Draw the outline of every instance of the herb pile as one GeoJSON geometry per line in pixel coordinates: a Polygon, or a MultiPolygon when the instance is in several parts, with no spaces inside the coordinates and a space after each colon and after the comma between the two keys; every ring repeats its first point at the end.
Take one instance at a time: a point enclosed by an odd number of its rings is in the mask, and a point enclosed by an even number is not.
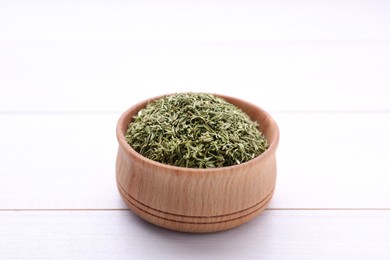
{"type": "Polygon", "coordinates": [[[189,93],[179,93],[156,100],[150,103],[136,115],[130,124],[126,133],[126,140],[132,148],[142,155],[154,161],[176,166],[194,168],[208,168],[229,166],[242,163],[252,159],[259,155],[267,149],[269,145],[266,139],[258,129],[258,124],[252,121],[242,110],[222,99],[209,94],[189,93]]]}

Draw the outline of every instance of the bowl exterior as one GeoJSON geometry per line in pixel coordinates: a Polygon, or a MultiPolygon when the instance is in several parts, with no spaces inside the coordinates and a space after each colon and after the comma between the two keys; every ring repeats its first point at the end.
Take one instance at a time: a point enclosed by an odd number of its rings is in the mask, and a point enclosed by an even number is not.
{"type": "Polygon", "coordinates": [[[155,162],[140,155],[127,144],[124,135],[128,125],[136,113],[147,104],[150,100],[139,103],[124,113],[118,122],[117,133],[119,144],[116,163],[116,181],[121,196],[132,211],[144,219],[159,226],[178,231],[199,233],[220,231],[230,229],[245,223],[252,219],[264,210],[273,195],[276,181],[276,161],[275,154],[278,143],[279,135],[277,125],[266,112],[244,101],[229,97],[221,96],[242,109],[254,120],[258,121],[262,131],[270,143],[270,148],[261,155],[243,164],[227,167],[208,169],[193,169],[171,166],[155,162]]]}

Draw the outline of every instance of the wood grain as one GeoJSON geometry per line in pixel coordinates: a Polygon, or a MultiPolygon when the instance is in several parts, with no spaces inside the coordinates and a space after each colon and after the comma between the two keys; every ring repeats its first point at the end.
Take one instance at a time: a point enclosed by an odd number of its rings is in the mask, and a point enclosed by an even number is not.
{"type": "Polygon", "coordinates": [[[333,1],[316,5],[306,0],[298,1],[293,4],[281,1],[274,5],[247,0],[225,3],[223,8],[215,1],[199,2],[187,5],[168,1],[164,3],[153,3],[156,11],[150,11],[150,4],[131,2],[101,2],[91,7],[87,0],[67,3],[34,4],[19,0],[11,2],[0,1],[0,111],[122,111],[134,103],[153,95],[182,91],[201,91],[223,93],[256,103],[267,110],[330,110],[334,111],[345,110],[389,110],[388,91],[390,70],[389,23],[390,4],[385,1],[361,1],[352,5],[345,2],[333,1]]]}
{"type": "Polygon", "coordinates": [[[258,122],[260,130],[266,137],[270,145],[268,149],[259,156],[243,164],[227,167],[207,169],[194,169],[172,166],[152,161],[142,156],[130,147],[125,138],[127,129],[134,116],[152,100],[160,98],[157,97],[140,102],[127,110],[120,118],[117,125],[117,137],[119,145],[116,164],[116,176],[119,192],[126,203],[135,213],[148,221],[160,226],[179,231],[204,233],[225,230],[238,226],[252,219],[264,210],[273,195],[276,178],[276,161],[275,154],[279,140],[279,131],[276,123],[268,113],[252,104],[232,97],[220,96],[229,102],[239,107],[253,119],[258,122]]]}
{"type": "Polygon", "coordinates": [[[389,111],[388,92],[390,69],[390,45],[381,42],[355,43],[351,45],[341,42],[303,42],[238,42],[204,43],[114,43],[107,54],[107,44],[98,42],[74,44],[59,43],[5,44],[0,45],[0,112],[19,111],[26,112],[39,111],[91,111],[112,111],[120,113],[136,102],[158,94],[188,91],[200,91],[225,94],[243,99],[259,105],[268,111],[389,111]],[[37,60],[41,61],[39,68],[34,66],[37,60]],[[235,72],[226,76],[226,70],[235,72]],[[56,76],[46,78],[46,73],[56,76]],[[12,59],[12,63],[4,61],[12,59]],[[137,89],[136,95],[132,92],[137,89]]]}
{"type": "Polygon", "coordinates": [[[168,231],[145,222],[129,211],[78,211],[26,212],[14,211],[0,212],[0,256],[5,259],[199,259],[270,259],[308,260],[317,259],[390,259],[389,241],[390,227],[390,211],[299,211],[266,211],[256,219],[238,228],[229,231],[202,235],[174,232],[168,231]]]}
{"type": "MultiPolygon", "coordinates": [[[[117,191],[115,179],[115,160],[117,149],[117,142],[115,136],[115,126],[120,113],[106,114],[52,114],[0,115],[0,145],[3,152],[0,159],[0,209],[123,209],[127,207],[121,200],[117,191]],[[17,158],[23,148],[23,163],[17,158]],[[90,127],[95,127],[95,131],[90,131],[90,127]]],[[[278,149],[278,169],[277,186],[269,208],[390,208],[390,191],[388,187],[390,180],[387,149],[390,145],[390,139],[384,138],[390,131],[390,114],[382,113],[272,113],[282,132],[282,141],[278,149]],[[367,136],[374,128],[375,134],[367,136]],[[332,160],[334,164],[324,163],[332,160]],[[370,192],[361,192],[366,188],[370,192]]]]}
{"type": "Polygon", "coordinates": [[[0,1],[0,258],[7,259],[304,259],[390,259],[389,245],[390,173],[388,150],[390,127],[390,65],[390,2],[380,0],[311,2],[307,0],[270,2],[246,0],[240,1],[167,1],[64,1],[16,1],[0,1]],[[269,208],[258,218],[236,229],[221,233],[198,235],[171,232],[146,223],[127,210],[116,189],[114,174],[116,146],[114,127],[120,112],[139,100],[155,95],[178,91],[201,91],[226,94],[248,100],[272,112],[283,133],[278,153],[278,183],[269,208]]]}

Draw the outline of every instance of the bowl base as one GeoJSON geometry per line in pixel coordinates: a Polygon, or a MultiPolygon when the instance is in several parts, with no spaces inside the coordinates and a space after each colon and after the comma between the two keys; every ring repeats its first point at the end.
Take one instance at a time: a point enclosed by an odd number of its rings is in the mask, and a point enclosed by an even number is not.
{"type": "Polygon", "coordinates": [[[190,216],[168,213],[148,206],[138,201],[125,191],[121,185],[117,182],[120,195],[130,209],[137,215],[143,219],[151,223],[161,227],[176,231],[194,233],[206,233],[222,231],[231,229],[246,223],[261,213],[267,206],[273,195],[273,190],[260,202],[251,207],[241,211],[223,215],[215,216],[190,216]]]}

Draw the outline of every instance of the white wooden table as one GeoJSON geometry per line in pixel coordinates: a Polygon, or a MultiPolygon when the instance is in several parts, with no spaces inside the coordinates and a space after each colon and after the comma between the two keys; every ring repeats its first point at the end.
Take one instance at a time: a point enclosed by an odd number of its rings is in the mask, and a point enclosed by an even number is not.
{"type": "Polygon", "coordinates": [[[390,1],[293,1],[170,1],[4,1],[0,1],[0,259],[390,259],[390,1]],[[149,97],[179,91],[203,91],[235,96],[259,105],[271,113],[280,126],[281,138],[278,153],[278,176],[276,192],[268,210],[251,222],[230,231],[204,235],[185,234],[168,231],[144,222],[128,210],[120,198],[115,185],[114,168],[117,145],[115,134],[116,122],[122,112],[135,103],[149,97]]]}

